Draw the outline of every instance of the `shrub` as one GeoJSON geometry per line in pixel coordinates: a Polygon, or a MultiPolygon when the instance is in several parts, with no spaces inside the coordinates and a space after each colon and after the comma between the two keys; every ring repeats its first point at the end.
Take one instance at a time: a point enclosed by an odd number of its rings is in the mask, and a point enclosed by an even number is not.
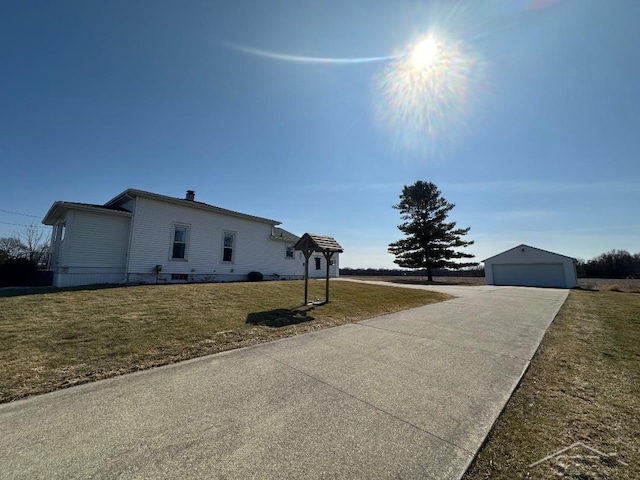
{"type": "Polygon", "coordinates": [[[28,283],[30,278],[37,270],[36,265],[28,259],[20,258],[18,259],[10,259],[0,266],[0,287],[7,286],[26,286],[28,283]]]}
{"type": "Polygon", "coordinates": [[[251,271],[253,272],[249,272],[247,276],[249,281],[253,282],[262,281],[263,279],[264,278],[262,273],[255,271],[251,271]]]}

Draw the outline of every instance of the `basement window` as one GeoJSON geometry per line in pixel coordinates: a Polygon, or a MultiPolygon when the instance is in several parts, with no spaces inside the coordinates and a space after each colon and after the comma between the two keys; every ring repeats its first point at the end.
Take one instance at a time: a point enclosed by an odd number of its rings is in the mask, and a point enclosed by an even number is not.
{"type": "Polygon", "coordinates": [[[188,274],[171,274],[171,280],[188,280],[188,274]]]}

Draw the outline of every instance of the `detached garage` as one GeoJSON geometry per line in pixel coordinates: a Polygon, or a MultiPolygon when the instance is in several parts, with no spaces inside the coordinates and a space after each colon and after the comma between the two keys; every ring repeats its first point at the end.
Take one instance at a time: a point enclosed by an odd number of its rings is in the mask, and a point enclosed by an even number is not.
{"type": "Polygon", "coordinates": [[[549,287],[572,288],[578,286],[575,259],[522,244],[511,249],[484,260],[486,282],[490,285],[527,286],[538,287],[549,287]]]}

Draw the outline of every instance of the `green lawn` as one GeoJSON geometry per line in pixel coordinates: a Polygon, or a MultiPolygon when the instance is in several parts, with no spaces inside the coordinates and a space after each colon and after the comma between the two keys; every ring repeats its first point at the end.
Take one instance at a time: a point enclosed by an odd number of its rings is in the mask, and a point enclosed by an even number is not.
{"type": "MultiPolygon", "coordinates": [[[[315,330],[357,321],[375,316],[444,300],[448,296],[424,291],[336,281],[331,282],[331,303],[318,306],[302,306],[303,281],[274,281],[274,282],[145,286],[57,291],[32,289],[0,290],[0,403],[81,383],[315,330]]],[[[310,300],[324,299],[324,281],[310,281],[310,300]]]]}
{"type": "Polygon", "coordinates": [[[463,480],[532,478],[609,479],[640,479],[640,295],[631,293],[572,291],[548,332],[521,383],[498,420],[488,440],[463,480]],[[614,457],[604,462],[580,448],[534,467],[528,465],[576,442],[581,442],[604,453],[616,452],[618,459],[629,465],[621,465],[614,457]]]}

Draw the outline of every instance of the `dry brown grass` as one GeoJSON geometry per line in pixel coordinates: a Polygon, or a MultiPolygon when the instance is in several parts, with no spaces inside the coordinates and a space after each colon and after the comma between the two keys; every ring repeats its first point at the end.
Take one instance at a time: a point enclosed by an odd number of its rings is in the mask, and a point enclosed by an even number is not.
{"type": "Polygon", "coordinates": [[[580,278],[579,283],[580,287],[585,289],[610,291],[632,293],[640,293],[640,279],[608,279],[586,278],[580,278]]]}
{"type": "Polygon", "coordinates": [[[547,333],[525,376],[497,422],[485,444],[463,480],[528,478],[615,479],[640,479],[640,317],[640,295],[610,292],[573,291],[547,333]],[[582,442],[602,452],[617,452],[618,458],[629,465],[624,467],[613,459],[606,461],[589,456],[589,452],[579,448],[566,453],[582,458],[559,457],[534,467],[528,465],[576,442],[582,442]]]}
{"type": "MultiPolygon", "coordinates": [[[[319,306],[301,306],[304,284],[300,281],[280,281],[276,282],[145,286],[58,291],[31,289],[1,291],[0,303],[0,403],[77,384],[231,349],[246,346],[440,301],[449,297],[437,293],[345,282],[331,282],[331,303],[319,306]]],[[[324,298],[324,281],[311,281],[309,299],[324,298]]]]}

